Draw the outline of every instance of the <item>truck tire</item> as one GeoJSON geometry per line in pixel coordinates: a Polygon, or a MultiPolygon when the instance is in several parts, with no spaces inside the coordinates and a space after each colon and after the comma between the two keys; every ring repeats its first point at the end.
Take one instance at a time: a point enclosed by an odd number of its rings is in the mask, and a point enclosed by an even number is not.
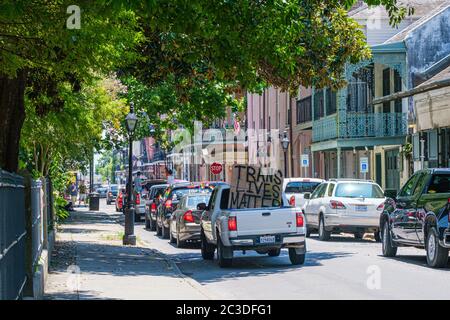
{"type": "Polygon", "coordinates": [[[374,238],[376,242],[381,242],[382,240],[381,231],[378,231],[374,233],[374,238]]]}
{"type": "Polygon", "coordinates": [[[296,265],[300,265],[304,264],[306,253],[300,254],[297,253],[295,248],[290,248],[288,249],[289,253],[289,258],[291,262],[291,264],[296,265]]]}
{"type": "Polygon", "coordinates": [[[310,238],[311,234],[311,229],[307,227],[306,232],[306,237],[309,238],[310,238]]]}
{"type": "Polygon", "coordinates": [[[319,240],[323,241],[327,241],[330,240],[331,234],[331,232],[330,232],[325,229],[325,225],[323,215],[320,215],[319,222],[319,240]]]}
{"type": "Polygon", "coordinates": [[[268,255],[271,257],[275,257],[279,256],[281,252],[281,248],[277,248],[279,249],[271,249],[268,251],[268,255]]]}
{"type": "Polygon", "coordinates": [[[363,239],[365,233],[363,232],[355,232],[354,235],[355,239],[363,239]]]}
{"type": "Polygon", "coordinates": [[[233,266],[232,265],[232,258],[226,258],[225,256],[225,252],[223,251],[227,250],[223,244],[219,236],[217,238],[217,253],[218,263],[221,268],[225,268],[233,266]]]}
{"type": "Polygon", "coordinates": [[[384,226],[382,230],[382,250],[383,256],[388,257],[395,257],[397,253],[397,247],[393,245],[391,235],[389,231],[389,225],[387,221],[385,221],[384,226]]]}
{"type": "Polygon", "coordinates": [[[427,263],[429,267],[436,268],[441,268],[446,267],[448,261],[448,257],[449,249],[440,246],[439,241],[439,236],[436,227],[432,226],[429,230],[427,237],[426,246],[426,251],[427,263]]]}
{"type": "Polygon", "coordinates": [[[201,232],[201,250],[202,258],[205,260],[213,260],[214,258],[215,247],[211,244],[207,242],[206,236],[204,234],[203,229],[201,232]]]}

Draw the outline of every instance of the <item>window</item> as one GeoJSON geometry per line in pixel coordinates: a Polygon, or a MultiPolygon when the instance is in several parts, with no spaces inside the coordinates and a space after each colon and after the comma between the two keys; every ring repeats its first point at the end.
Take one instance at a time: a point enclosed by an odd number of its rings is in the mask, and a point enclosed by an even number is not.
{"type": "Polygon", "coordinates": [[[288,193],[303,193],[310,192],[310,193],[314,191],[320,183],[318,182],[290,182],[286,185],[285,192],[288,193]]]}
{"type": "Polygon", "coordinates": [[[311,196],[311,199],[314,199],[319,197],[319,195],[324,188],[326,188],[327,184],[323,183],[324,184],[319,185],[314,191],[311,196]]]}
{"type": "Polygon", "coordinates": [[[297,101],[297,124],[308,122],[312,120],[311,100],[311,96],[310,96],[303,99],[297,101]]]}
{"type": "MultiPolygon", "coordinates": [[[[210,211],[214,210],[214,207],[217,194],[217,189],[214,189],[209,200],[208,207],[210,211]]],[[[228,193],[229,195],[229,191],[228,189],[228,193]]]]}
{"type": "Polygon", "coordinates": [[[428,188],[428,194],[443,193],[450,193],[450,174],[436,174],[438,175],[433,175],[432,180],[428,188]]]}
{"type": "MultiPolygon", "coordinates": [[[[394,70],[394,93],[399,92],[402,90],[402,84],[401,77],[398,71],[396,70],[394,70]]],[[[402,111],[402,99],[398,99],[394,101],[395,111],[397,113],[401,113],[402,111]]]]}
{"type": "Polygon", "coordinates": [[[416,174],[412,176],[401,190],[399,194],[400,197],[408,197],[412,195],[414,190],[414,188],[419,177],[419,174],[416,174]]]}
{"type": "Polygon", "coordinates": [[[384,198],[384,194],[379,186],[375,184],[365,183],[339,183],[336,188],[335,197],[356,198],[384,198]]]}
{"type": "MultiPolygon", "coordinates": [[[[383,79],[382,83],[383,87],[382,89],[383,93],[383,96],[385,96],[389,95],[391,91],[390,88],[390,70],[391,69],[387,68],[383,70],[383,79]]],[[[385,113],[389,113],[390,111],[390,102],[384,102],[383,105],[383,112],[385,113]]]]}
{"type": "Polygon", "coordinates": [[[328,197],[331,197],[333,193],[335,186],[335,184],[333,183],[329,185],[328,192],[328,197]]]}
{"type": "Polygon", "coordinates": [[[324,116],[324,97],[323,90],[317,90],[314,95],[314,119],[316,119],[316,120],[324,116]]]}
{"type": "Polygon", "coordinates": [[[327,90],[326,88],[326,114],[329,115],[336,113],[337,108],[336,95],[336,91],[334,91],[328,88],[327,90]]]}
{"type": "Polygon", "coordinates": [[[319,189],[318,198],[323,198],[325,194],[327,188],[327,184],[323,184],[320,190],[319,189]]]}
{"type": "Polygon", "coordinates": [[[209,201],[210,196],[208,195],[203,195],[199,196],[189,197],[187,199],[187,203],[184,207],[192,209],[195,209],[199,203],[208,203],[209,201]]]}
{"type": "Polygon", "coordinates": [[[421,173],[418,179],[418,181],[415,188],[413,193],[414,195],[418,195],[423,191],[425,184],[427,181],[428,175],[424,172],[422,173],[421,173]]]}
{"type": "Polygon", "coordinates": [[[220,204],[220,209],[224,210],[228,209],[229,199],[230,193],[230,189],[226,189],[222,190],[222,196],[220,204]]]}

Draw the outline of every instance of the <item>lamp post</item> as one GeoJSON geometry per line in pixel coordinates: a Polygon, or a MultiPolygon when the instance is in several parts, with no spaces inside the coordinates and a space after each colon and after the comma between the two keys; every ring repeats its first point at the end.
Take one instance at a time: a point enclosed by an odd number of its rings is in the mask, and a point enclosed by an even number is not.
{"type": "Polygon", "coordinates": [[[123,245],[136,245],[136,237],[134,234],[134,221],[135,209],[131,202],[132,202],[132,165],[132,145],[133,141],[132,137],[138,121],[137,117],[134,113],[134,105],[131,101],[130,106],[130,111],[126,118],[126,126],[128,134],[129,142],[129,159],[128,170],[127,197],[127,204],[125,208],[125,231],[123,239],[123,245]]]}
{"type": "Polygon", "coordinates": [[[281,142],[284,153],[284,174],[286,178],[287,176],[287,153],[289,146],[290,141],[287,134],[287,131],[284,131],[283,136],[281,142]]]}

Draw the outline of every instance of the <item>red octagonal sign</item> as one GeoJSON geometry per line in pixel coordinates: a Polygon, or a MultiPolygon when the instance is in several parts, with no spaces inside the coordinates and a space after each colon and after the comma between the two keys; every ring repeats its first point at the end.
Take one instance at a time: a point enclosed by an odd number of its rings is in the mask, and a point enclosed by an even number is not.
{"type": "Polygon", "coordinates": [[[214,174],[219,174],[221,173],[223,168],[222,164],[215,162],[211,164],[210,169],[211,173],[214,174]]]}

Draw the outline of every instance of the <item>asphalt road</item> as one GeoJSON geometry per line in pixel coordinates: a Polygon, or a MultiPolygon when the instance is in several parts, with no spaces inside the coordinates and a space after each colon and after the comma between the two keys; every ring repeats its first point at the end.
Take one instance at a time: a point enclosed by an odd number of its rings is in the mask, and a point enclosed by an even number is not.
{"type": "MultiPolygon", "coordinates": [[[[183,274],[200,284],[205,291],[210,293],[211,298],[226,299],[429,299],[450,299],[450,263],[447,269],[432,269],[426,266],[425,250],[410,248],[399,248],[397,258],[384,258],[381,254],[381,245],[367,237],[363,240],[356,240],[350,235],[333,236],[329,242],[318,241],[316,234],[307,239],[307,252],[306,261],[303,266],[291,266],[286,250],[282,250],[280,257],[270,257],[252,252],[236,252],[232,268],[223,269],[218,266],[217,261],[204,261],[201,256],[199,244],[194,243],[183,249],[178,249],[166,239],[162,239],[153,232],[145,230],[143,222],[135,224],[135,234],[144,244],[163,253],[175,262],[183,274]]],[[[114,207],[102,203],[102,210],[113,213],[114,207]]]]}

